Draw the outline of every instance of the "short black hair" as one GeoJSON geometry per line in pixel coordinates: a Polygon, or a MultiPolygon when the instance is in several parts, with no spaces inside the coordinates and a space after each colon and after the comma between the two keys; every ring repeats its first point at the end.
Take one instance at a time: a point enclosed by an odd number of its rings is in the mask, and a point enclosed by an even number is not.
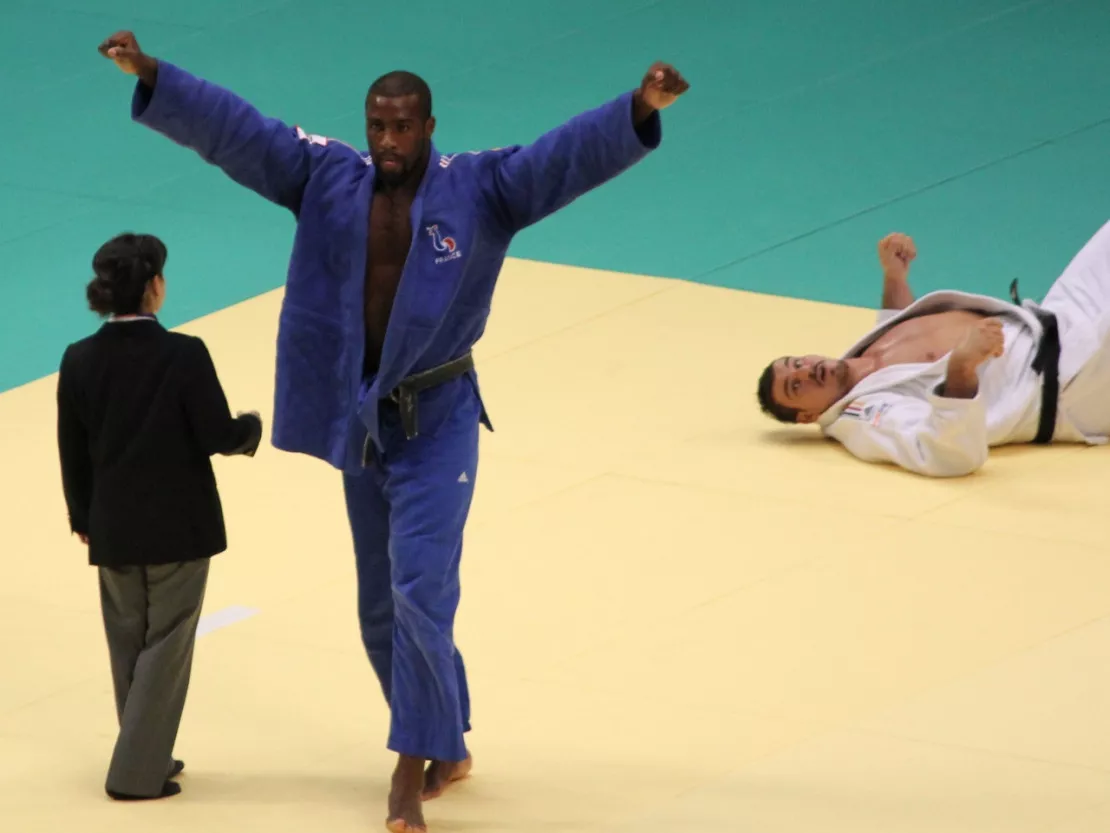
{"type": "Polygon", "coordinates": [[[101,316],[137,314],[140,310],[147,287],[151,280],[162,273],[168,254],[165,244],[157,237],[147,234],[124,233],[113,238],[101,246],[94,255],[92,265],[95,276],[87,285],[86,296],[90,309],[101,316]]]}
{"type": "Polygon", "coordinates": [[[762,411],[782,423],[796,423],[800,412],[798,409],[790,408],[782,405],[775,400],[773,395],[774,383],[774,360],[764,370],[759,379],[757,387],[757,398],[762,411]]]}
{"type": "Polygon", "coordinates": [[[426,120],[432,116],[432,95],[428,84],[419,76],[408,71],[396,70],[381,76],[371,84],[366,97],[367,107],[372,96],[379,96],[389,98],[405,97],[411,95],[416,95],[421,105],[422,117],[426,120]]]}

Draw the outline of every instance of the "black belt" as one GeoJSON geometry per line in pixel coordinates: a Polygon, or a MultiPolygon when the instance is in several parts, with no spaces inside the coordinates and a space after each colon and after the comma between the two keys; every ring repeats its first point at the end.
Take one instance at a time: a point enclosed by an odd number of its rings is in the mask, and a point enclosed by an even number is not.
{"type": "MultiPolygon", "coordinates": [[[[1033,370],[1044,377],[1042,388],[1042,402],[1038,430],[1032,443],[1039,444],[1051,443],[1055,430],[1059,390],[1059,361],[1061,353],[1061,346],[1057,320],[1055,315],[1043,309],[1034,308],[1029,310],[1038,318],[1042,326],[1043,334],[1032,364],[1033,370]]],[[[1011,283],[1010,290],[1011,298],[1015,304],[1020,305],[1016,279],[1011,283]]]]}
{"type": "Polygon", "coordinates": [[[468,351],[465,355],[446,363],[412,375],[402,380],[387,398],[398,405],[403,429],[407,439],[414,439],[419,433],[417,406],[419,393],[462,376],[474,369],[474,363],[472,353],[468,351]]]}

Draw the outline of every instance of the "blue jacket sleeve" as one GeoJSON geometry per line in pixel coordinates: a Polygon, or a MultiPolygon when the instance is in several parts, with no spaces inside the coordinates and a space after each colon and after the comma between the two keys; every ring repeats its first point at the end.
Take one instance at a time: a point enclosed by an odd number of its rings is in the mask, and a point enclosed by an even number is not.
{"type": "Polygon", "coordinates": [[[499,154],[487,187],[494,213],[512,234],[535,223],[621,173],[642,159],[661,143],[661,118],[656,111],[638,128],[632,123],[633,93],[629,92],[596,109],[583,113],[542,136],[530,145],[506,149],[499,154]]]}
{"type": "Polygon", "coordinates": [[[167,62],[159,61],[157,79],[153,90],[139,81],[132,98],[132,119],[193,151],[207,162],[220,168],[228,177],[271,201],[296,213],[310,174],[326,152],[326,146],[300,130],[263,115],[249,103],[228,90],[198,78],[167,62]]]}

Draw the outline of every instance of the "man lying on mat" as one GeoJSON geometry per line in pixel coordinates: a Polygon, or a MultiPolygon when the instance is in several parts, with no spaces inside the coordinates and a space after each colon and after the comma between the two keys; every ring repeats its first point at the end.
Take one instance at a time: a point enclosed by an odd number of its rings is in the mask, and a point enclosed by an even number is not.
{"type": "Polygon", "coordinates": [[[986,463],[990,447],[1010,444],[1062,442],[1103,444],[1110,432],[1110,225],[1106,224],[1074,258],[1040,304],[1018,298],[1016,281],[1010,287],[1012,302],[952,290],[936,291],[915,300],[908,284],[909,265],[917,254],[913,241],[904,234],[889,234],[878,245],[884,275],[883,303],[876,326],[839,359],[815,355],[785,356],[770,363],[759,378],[757,398],[763,411],[783,423],[814,424],[862,461],[891,463],[922,475],[953,478],[974,473],[986,463]]]}

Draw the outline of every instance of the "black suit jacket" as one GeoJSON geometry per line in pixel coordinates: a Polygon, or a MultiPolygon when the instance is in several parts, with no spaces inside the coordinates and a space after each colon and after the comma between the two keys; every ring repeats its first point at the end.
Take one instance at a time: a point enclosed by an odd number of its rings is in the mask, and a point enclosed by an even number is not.
{"type": "Polygon", "coordinates": [[[201,339],[168,331],[150,318],[105,323],[96,333],[66,348],[61,364],[57,392],[59,450],[64,490],[72,531],[89,536],[89,563],[103,566],[151,565],[208,558],[226,550],[227,542],[222,508],[210,459],[213,454],[254,454],[261,440],[262,422],[254,415],[232,416],[207,347],[201,339]]]}

